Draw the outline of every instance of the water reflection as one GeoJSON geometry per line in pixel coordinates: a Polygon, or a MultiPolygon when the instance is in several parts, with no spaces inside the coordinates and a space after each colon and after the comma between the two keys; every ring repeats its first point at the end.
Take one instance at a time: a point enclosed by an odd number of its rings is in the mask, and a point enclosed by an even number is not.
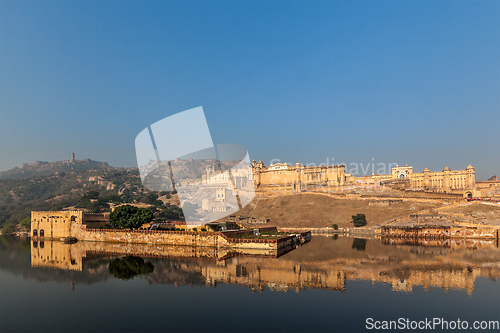
{"type": "MultiPolygon", "coordinates": [[[[403,240],[384,240],[317,236],[309,243],[278,258],[260,253],[243,254],[210,248],[202,248],[145,244],[132,244],[89,242],[66,244],[59,242],[31,243],[31,266],[77,271],[93,280],[106,280],[110,274],[119,279],[130,279],[138,275],[152,284],[203,285],[215,287],[219,284],[236,284],[248,287],[257,293],[264,290],[287,291],[292,290],[299,292],[304,289],[325,289],[345,291],[350,280],[362,280],[391,285],[393,291],[410,293],[416,285],[426,289],[437,287],[446,290],[462,290],[472,295],[477,277],[484,277],[496,280],[500,275],[500,251],[497,240],[459,240],[447,241],[403,240]]],[[[54,272],[52,279],[57,280],[61,275],[54,272]]],[[[45,269],[42,274],[48,275],[45,269]]]]}
{"type": "Polygon", "coordinates": [[[154,269],[154,265],[150,262],[145,262],[143,258],[132,256],[127,256],[123,258],[119,258],[111,260],[108,266],[108,270],[110,274],[119,279],[126,280],[132,279],[136,276],[141,275],[146,275],[152,273],[154,269]]]}

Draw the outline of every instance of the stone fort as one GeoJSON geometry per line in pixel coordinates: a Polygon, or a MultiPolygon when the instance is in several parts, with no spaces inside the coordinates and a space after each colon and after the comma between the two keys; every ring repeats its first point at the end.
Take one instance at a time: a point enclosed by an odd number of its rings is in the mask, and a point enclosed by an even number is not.
{"type": "Polygon", "coordinates": [[[378,175],[374,174],[359,177],[345,172],[345,165],[334,165],[306,166],[298,162],[294,164],[280,163],[272,164],[266,167],[262,161],[256,162],[255,159],[252,163],[253,177],[256,188],[262,191],[277,189],[284,190],[291,190],[298,193],[309,187],[326,187],[333,191],[342,191],[343,186],[362,185],[399,185],[399,188],[409,191],[417,191],[431,193],[442,193],[460,195],[467,198],[500,197],[500,183],[495,176],[487,181],[476,181],[474,168],[471,164],[462,170],[452,170],[447,166],[441,171],[431,172],[427,167],[420,173],[413,173],[413,166],[397,166],[392,168],[391,173],[378,175]]]}

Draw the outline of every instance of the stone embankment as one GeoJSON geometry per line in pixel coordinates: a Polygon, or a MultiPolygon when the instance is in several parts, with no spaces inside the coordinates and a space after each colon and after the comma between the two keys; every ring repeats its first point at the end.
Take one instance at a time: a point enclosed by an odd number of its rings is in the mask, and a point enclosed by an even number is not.
{"type": "Polygon", "coordinates": [[[418,238],[439,239],[456,238],[499,239],[499,228],[491,227],[470,227],[462,226],[464,227],[444,226],[433,226],[423,225],[421,226],[402,227],[400,226],[387,226],[381,228],[381,233],[383,237],[396,238],[418,238]]]}
{"type": "MultiPolygon", "coordinates": [[[[124,230],[102,229],[87,229],[86,225],[78,224],[74,224],[71,229],[71,233],[70,237],[83,241],[149,244],[181,245],[185,246],[208,247],[224,248],[236,250],[243,249],[266,250],[278,251],[282,249],[292,247],[303,242],[308,242],[311,238],[311,233],[307,230],[275,239],[257,238],[236,238],[234,237],[252,234],[254,230],[248,230],[221,232],[181,231],[124,230]]],[[[259,233],[266,232],[278,231],[276,227],[259,228],[259,233]]],[[[34,239],[42,239],[47,237],[34,237],[34,239]]]]}

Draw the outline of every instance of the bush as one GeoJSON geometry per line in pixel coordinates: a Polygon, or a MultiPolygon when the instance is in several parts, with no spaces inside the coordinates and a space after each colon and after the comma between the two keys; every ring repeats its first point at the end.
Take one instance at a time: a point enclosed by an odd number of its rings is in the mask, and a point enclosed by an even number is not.
{"type": "Polygon", "coordinates": [[[337,224],[333,224],[332,227],[334,230],[338,230],[338,225],[337,224]]]}
{"type": "Polygon", "coordinates": [[[192,231],[197,231],[197,228],[193,228],[192,231]]]}
{"type": "Polygon", "coordinates": [[[181,229],[179,228],[175,228],[175,231],[181,231],[181,229]]]}
{"type": "Polygon", "coordinates": [[[205,228],[201,228],[201,232],[202,231],[206,232],[208,230],[205,228]]]}
{"type": "Polygon", "coordinates": [[[367,225],[366,217],[365,214],[358,214],[352,216],[352,221],[351,221],[354,225],[356,227],[361,227],[367,225]]]}

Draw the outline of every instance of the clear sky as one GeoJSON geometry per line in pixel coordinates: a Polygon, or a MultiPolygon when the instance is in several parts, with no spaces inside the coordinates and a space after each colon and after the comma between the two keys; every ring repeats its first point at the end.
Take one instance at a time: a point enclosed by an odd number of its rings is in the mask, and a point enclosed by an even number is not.
{"type": "Polygon", "coordinates": [[[78,159],[89,158],[119,166],[136,166],[134,139],[148,125],[172,114],[203,105],[214,143],[240,144],[248,148],[251,159],[263,160],[266,165],[273,159],[293,163],[340,163],[395,163],[413,165],[416,173],[427,167],[436,172],[444,168],[463,169],[470,163],[476,167],[476,179],[485,179],[500,172],[500,1],[117,1],[2,1],[0,5],[0,170],[7,170],[24,162],[66,160],[73,151],[78,159]]]}

